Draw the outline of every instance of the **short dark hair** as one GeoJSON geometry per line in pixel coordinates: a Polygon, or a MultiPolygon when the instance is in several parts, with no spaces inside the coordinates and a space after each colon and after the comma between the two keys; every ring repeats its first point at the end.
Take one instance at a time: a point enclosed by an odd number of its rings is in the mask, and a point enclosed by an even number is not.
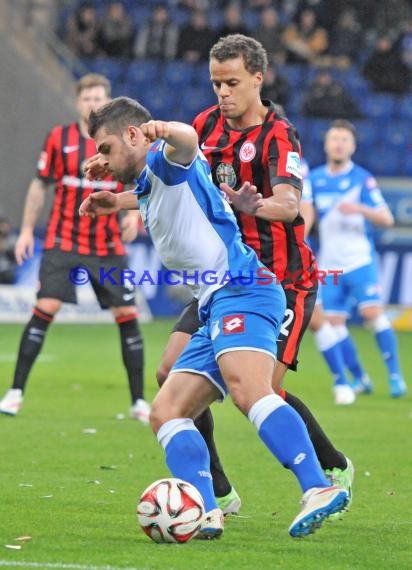
{"type": "Polygon", "coordinates": [[[355,125],[351,122],[345,119],[335,119],[331,124],[328,129],[328,131],[332,129],[343,129],[347,130],[352,133],[353,136],[356,140],[356,129],[355,125]]]}
{"type": "Polygon", "coordinates": [[[150,112],[143,106],[133,99],[126,97],[117,97],[108,103],[91,112],[89,117],[88,128],[89,135],[93,138],[98,130],[104,126],[109,133],[121,133],[130,125],[138,126],[152,119],[150,112]]]}
{"type": "Polygon", "coordinates": [[[96,87],[103,87],[105,91],[106,96],[109,97],[111,96],[111,84],[109,80],[104,76],[100,74],[94,73],[90,73],[81,77],[78,81],[76,85],[76,90],[77,96],[85,89],[96,87]]]}
{"type": "Polygon", "coordinates": [[[245,67],[248,72],[252,74],[259,72],[265,73],[268,65],[267,53],[260,42],[251,37],[240,34],[230,34],[219,39],[212,47],[209,54],[210,59],[215,59],[221,63],[229,59],[235,59],[239,57],[243,58],[245,67]]]}

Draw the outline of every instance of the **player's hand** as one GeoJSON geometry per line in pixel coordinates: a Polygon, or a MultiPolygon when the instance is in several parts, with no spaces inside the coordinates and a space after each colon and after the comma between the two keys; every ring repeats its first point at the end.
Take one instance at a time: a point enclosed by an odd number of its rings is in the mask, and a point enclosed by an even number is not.
{"type": "Polygon", "coordinates": [[[137,210],[128,212],[128,214],[124,216],[121,222],[121,229],[122,231],[121,236],[122,240],[129,243],[135,240],[138,234],[139,222],[139,214],[137,210]]]}
{"type": "Polygon", "coordinates": [[[164,121],[152,120],[142,124],[139,127],[145,137],[146,137],[152,142],[160,138],[165,140],[170,134],[169,122],[164,121]]]}
{"type": "Polygon", "coordinates": [[[91,193],[82,203],[80,206],[79,211],[80,216],[87,216],[93,218],[102,215],[106,215],[117,212],[119,210],[117,202],[117,195],[107,191],[101,191],[99,192],[91,193]]]}
{"type": "Polygon", "coordinates": [[[244,182],[238,191],[236,191],[226,183],[221,183],[220,188],[225,194],[231,204],[240,211],[249,215],[255,215],[258,209],[263,206],[262,199],[263,201],[262,194],[257,192],[257,187],[248,182],[244,182]]]}
{"type": "Polygon", "coordinates": [[[349,215],[358,213],[362,213],[362,208],[361,204],[356,203],[352,203],[344,202],[338,206],[339,212],[345,215],[349,215]]]}
{"type": "Polygon", "coordinates": [[[99,152],[91,157],[87,160],[84,166],[84,172],[88,180],[100,180],[110,175],[111,173],[108,168],[108,163],[99,152]]]}
{"type": "Polygon", "coordinates": [[[24,261],[32,257],[34,253],[34,238],[33,233],[30,229],[30,231],[22,231],[19,236],[16,242],[15,247],[15,257],[18,265],[23,265],[24,261]]]}

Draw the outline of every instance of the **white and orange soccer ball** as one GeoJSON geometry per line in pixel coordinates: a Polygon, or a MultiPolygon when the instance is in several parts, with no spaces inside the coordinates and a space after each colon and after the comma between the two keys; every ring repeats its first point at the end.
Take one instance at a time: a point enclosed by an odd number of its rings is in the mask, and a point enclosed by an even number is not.
{"type": "Polygon", "coordinates": [[[154,482],[142,493],[137,506],[137,517],[142,530],[154,541],[158,543],[183,543],[193,538],[199,532],[205,513],[204,502],[198,490],[189,483],[177,478],[165,478],[154,482]]]}

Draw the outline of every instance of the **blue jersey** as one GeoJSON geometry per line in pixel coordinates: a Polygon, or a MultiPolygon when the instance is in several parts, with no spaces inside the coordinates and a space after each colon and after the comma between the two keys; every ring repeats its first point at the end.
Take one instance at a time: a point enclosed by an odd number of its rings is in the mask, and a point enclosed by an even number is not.
{"type": "Polygon", "coordinates": [[[360,213],[345,215],[338,209],[342,203],[361,203],[373,208],[379,208],[386,205],[383,197],[375,179],[367,170],[351,162],[345,171],[337,173],[330,172],[327,166],[323,165],[312,170],[310,174],[314,204],[319,218],[319,229],[320,247],[318,258],[320,268],[328,270],[341,270],[348,272],[372,263],[374,257],[375,249],[372,237],[372,224],[360,213]]]}
{"type": "Polygon", "coordinates": [[[230,278],[236,279],[240,275],[247,279],[252,275],[258,278],[256,271],[263,266],[252,249],[242,242],[241,235],[234,215],[222,192],[214,185],[211,178],[209,164],[200,150],[191,164],[184,166],[170,161],[165,154],[165,141],[156,141],[147,154],[147,163],[138,180],[136,190],[142,219],[162,262],[167,268],[179,272],[192,290],[195,297],[199,299],[199,307],[206,304],[214,292],[227,284],[230,278]]]}

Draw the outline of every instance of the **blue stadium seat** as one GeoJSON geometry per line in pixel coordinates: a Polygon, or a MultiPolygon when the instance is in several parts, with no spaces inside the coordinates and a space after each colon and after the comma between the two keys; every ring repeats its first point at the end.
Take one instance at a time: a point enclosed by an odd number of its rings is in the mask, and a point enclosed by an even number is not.
{"type": "Polygon", "coordinates": [[[402,163],[405,162],[405,157],[396,149],[390,148],[386,145],[376,148],[365,158],[365,162],[361,165],[371,171],[374,176],[397,176],[401,175],[402,167],[402,163]]]}
{"type": "Polygon", "coordinates": [[[393,120],[386,125],[384,129],[384,134],[385,142],[388,142],[391,147],[400,150],[407,150],[409,145],[411,141],[411,125],[401,120],[393,120]]]}
{"type": "Polygon", "coordinates": [[[178,94],[178,107],[186,113],[191,123],[196,114],[205,109],[215,104],[216,102],[216,98],[212,90],[204,87],[195,86],[187,88],[181,93],[178,94]]]}
{"type": "Polygon", "coordinates": [[[127,81],[131,83],[135,83],[140,84],[145,83],[148,85],[153,82],[156,82],[160,79],[162,71],[162,65],[159,61],[155,60],[146,59],[144,60],[135,60],[130,63],[127,69],[127,81]]]}
{"type": "Polygon", "coordinates": [[[300,90],[291,90],[288,100],[285,106],[285,108],[287,115],[295,115],[295,116],[300,114],[302,110],[302,105],[304,97],[304,93],[300,90]]]}
{"type": "Polygon", "coordinates": [[[353,121],[356,128],[356,137],[358,146],[366,147],[368,148],[373,146],[379,141],[382,136],[382,125],[377,124],[375,121],[368,119],[367,120],[357,121],[353,121]]]}
{"type": "Polygon", "coordinates": [[[83,60],[89,70],[94,73],[98,73],[104,75],[113,84],[123,80],[127,69],[127,63],[124,62],[115,58],[103,57],[91,58],[93,59],[83,60]]]}
{"type": "Polygon", "coordinates": [[[377,119],[388,118],[393,117],[396,109],[395,100],[394,96],[387,94],[370,93],[362,99],[362,108],[364,112],[368,117],[377,119]]]}
{"type": "Polygon", "coordinates": [[[175,109],[177,105],[177,101],[178,93],[172,90],[166,90],[162,84],[155,84],[151,86],[150,90],[141,90],[140,97],[138,97],[139,101],[148,109],[155,119],[164,120],[175,120],[175,109]]]}
{"type": "Polygon", "coordinates": [[[404,96],[401,100],[398,106],[398,116],[402,119],[412,120],[412,94],[404,96]]]}
{"type": "Polygon", "coordinates": [[[345,71],[341,73],[341,80],[343,84],[351,93],[358,101],[366,94],[370,91],[369,83],[359,72],[354,66],[345,71]]]}
{"type": "Polygon", "coordinates": [[[203,86],[207,88],[212,89],[212,85],[210,79],[209,63],[205,62],[206,63],[201,63],[197,64],[194,73],[194,82],[196,85],[203,86]]]}
{"type": "Polygon", "coordinates": [[[183,61],[173,61],[165,64],[163,72],[163,80],[166,85],[172,88],[179,87],[185,88],[193,84],[195,77],[196,67],[193,65],[183,61]]]}
{"type": "Polygon", "coordinates": [[[326,132],[330,125],[332,121],[328,119],[307,119],[308,123],[307,130],[307,138],[310,142],[310,144],[319,145],[323,148],[324,138],[326,132]]]}
{"type": "Polygon", "coordinates": [[[278,70],[279,74],[285,77],[289,82],[290,86],[292,90],[299,89],[303,84],[303,86],[307,85],[307,78],[306,80],[307,70],[304,66],[296,64],[297,65],[279,65],[278,70]]]}

